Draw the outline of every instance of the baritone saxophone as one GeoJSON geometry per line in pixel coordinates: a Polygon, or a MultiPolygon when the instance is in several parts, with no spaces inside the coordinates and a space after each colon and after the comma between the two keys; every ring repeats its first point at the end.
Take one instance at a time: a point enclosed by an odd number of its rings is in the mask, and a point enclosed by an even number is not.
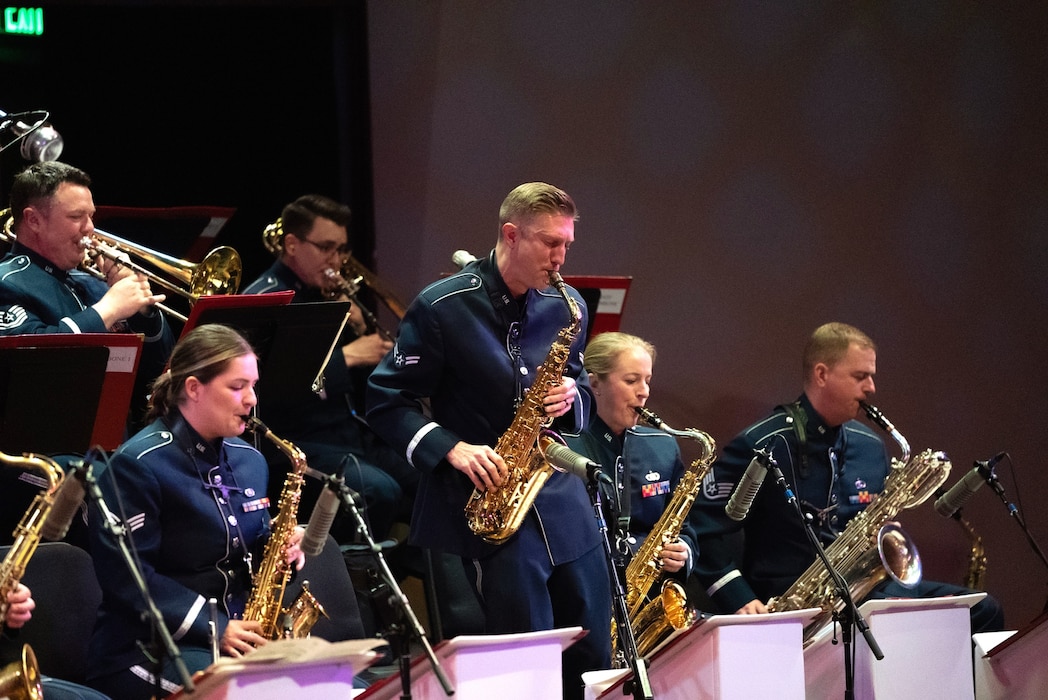
{"type": "Polygon", "coordinates": [[[544,457],[545,449],[555,440],[541,432],[552,423],[552,419],[546,415],[543,400],[549,388],[560,383],[570,355],[570,350],[581,329],[582,313],[558,272],[550,271],[549,276],[550,284],[556,288],[568,306],[571,319],[568,325],[560,330],[534,380],[517,410],[510,426],[500,438],[495,448],[508,467],[507,477],[501,486],[488,491],[474,490],[465,508],[468,524],[472,532],[491,544],[500,544],[516,533],[540,490],[554,470],[544,457]]]}
{"type": "MultiPolygon", "coordinates": [[[[850,520],[842,533],[826,549],[826,554],[834,569],[847,581],[852,599],[859,604],[881,581],[889,577],[906,587],[915,587],[922,577],[922,565],[916,546],[911,539],[894,521],[900,512],[923,503],[949,476],[951,464],[946,454],[940,451],[925,450],[911,458],[909,444],[876,407],[862,401],[861,406],[871,420],[893,437],[901,449],[902,459],[892,459],[892,467],[881,492],[873,502],[850,520]]],[[[817,559],[786,592],[768,601],[769,613],[820,607],[821,612],[805,625],[802,641],[806,647],[814,640],[817,632],[831,620],[833,615],[842,605],[836,595],[834,582],[822,562],[817,559]]]]}
{"type": "Polygon", "coordinates": [[[321,616],[328,617],[326,611],[309,590],[308,581],[303,581],[300,593],[288,607],[283,607],[283,597],[292,572],[285,553],[297,524],[297,513],[307,466],[304,454],[300,448],[276,436],[257,418],[249,416],[246,420],[249,429],[270,440],[287,456],[292,465],[282,489],[276,518],[272,521],[270,537],[265,547],[261,566],[253,578],[251,594],[245,608],[244,619],[258,621],[262,628],[260,635],[268,639],[308,637],[312,627],[321,616]]]}

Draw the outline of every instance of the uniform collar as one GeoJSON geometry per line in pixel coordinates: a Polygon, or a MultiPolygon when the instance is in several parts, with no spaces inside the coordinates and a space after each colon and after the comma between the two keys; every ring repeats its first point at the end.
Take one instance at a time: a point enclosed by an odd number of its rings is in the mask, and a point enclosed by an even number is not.
{"type": "Polygon", "coordinates": [[[207,441],[190,425],[178,410],[174,409],[171,414],[164,419],[172,433],[186,452],[193,457],[214,465],[218,465],[222,450],[223,440],[219,438],[213,441],[207,441]]]}
{"type": "Polygon", "coordinates": [[[295,291],[294,301],[297,303],[315,301],[326,301],[327,299],[320,290],[306,285],[290,267],[282,260],[277,259],[270,269],[270,274],[277,278],[283,287],[295,291]]]}
{"type": "Polygon", "coordinates": [[[64,284],[69,282],[69,275],[67,271],[60,268],[45,257],[29,247],[23,245],[16,241],[13,245],[11,251],[11,255],[25,255],[34,264],[64,284]]]}
{"type": "Polygon", "coordinates": [[[829,426],[820,414],[815,410],[806,394],[802,394],[798,400],[799,403],[807,415],[806,430],[808,437],[813,440],[821,442],[827,441],[832,443],[836,442],[837,437],[841,430],[841,426],[829,426]]]}

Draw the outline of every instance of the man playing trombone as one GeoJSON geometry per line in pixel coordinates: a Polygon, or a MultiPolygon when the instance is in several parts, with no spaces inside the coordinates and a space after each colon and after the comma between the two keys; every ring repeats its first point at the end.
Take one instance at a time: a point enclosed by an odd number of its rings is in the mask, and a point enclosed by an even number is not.
{"type": "MultiPolygon", "coordinates": [[[[262,397],[258,414],[279,434],[288,438],[304,451],[310,466],[328,474],[345,476],[346,484],[363,496],[366,507],[365,513],[375,539],[386,539],[394,522],[408,520],[417,477],[415,471],[374,434],[363,420],[363,386],[370,371],[394,345],[385,332],[368,332],[365,311],[356,300],[356,284],[342,274],[343,263],[350,253],[347,228],[351,217],[350,208],[323,195],[307,194],[284,206],[280,219],[263,232],[265,246],[278,257],[267,271],[244,289],[244,294],[294,290],[292,304],[347,299],[353,302],[349,326],[337,340],[338,348],[324,370],[324,391],[317,395],[304,386],[300,396],[262,397]]],[[[308,479],[302,494],[301,512],[309,513],[319,495],[320,483],[308,479]]],[[[351,540],[355,528],[350,517],[337,519],[332,533],[342,545],[351,540]]],[[[273,479],[283,480],[283,474],[273,474],[273,479]]]]}
{"type": "Polygon", "coordinates": [[[84,171],[59,161],[32,164],[15,177],[10,192],[11,229],[15,238],[10,252],[0,262],[0,334],[9,335],[48,333],[97,333],[115,331],[143,334],[144,344],[132,407],[132,423],[142,417],[134,409],[144,407],[145,387],[162,371],[175,341],[169,326],[155,306],[166,298],[163,294],[153,295],[147,278],[109,260],[100,260],[94,265],[100,279],[78,268],[85,264],[85,242],[94,232],[93,217],[95,209],[90,188],[91,180],[84,171]]]}

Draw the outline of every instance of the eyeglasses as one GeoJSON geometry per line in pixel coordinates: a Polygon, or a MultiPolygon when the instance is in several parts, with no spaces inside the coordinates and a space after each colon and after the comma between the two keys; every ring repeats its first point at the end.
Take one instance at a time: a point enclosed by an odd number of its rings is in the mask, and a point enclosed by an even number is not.
{"type": "Polygon", "coordinates": [[[352,249],[348,244],[339,245],[333,241],[327,241],[323,243],[318,243],[308,239],[302,239],[304,243],[308,243],[314,247],[320,252],[325,255],[329,255],[335,251],[341,256],[346,256],[350,254],[352,249]]]}

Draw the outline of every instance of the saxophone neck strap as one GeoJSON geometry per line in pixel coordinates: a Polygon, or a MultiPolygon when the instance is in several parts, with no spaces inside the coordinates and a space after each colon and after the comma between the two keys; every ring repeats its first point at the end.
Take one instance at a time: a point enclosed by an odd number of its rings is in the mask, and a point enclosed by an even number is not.
{"type": "Polygon", "coordinates": [[[807,415],[799,401],[778,406],[786,413],[787,422],[791,423],[797,440],[799,460],[799,476],[806,479],[809,474],[806,427],[807,415]]]}

